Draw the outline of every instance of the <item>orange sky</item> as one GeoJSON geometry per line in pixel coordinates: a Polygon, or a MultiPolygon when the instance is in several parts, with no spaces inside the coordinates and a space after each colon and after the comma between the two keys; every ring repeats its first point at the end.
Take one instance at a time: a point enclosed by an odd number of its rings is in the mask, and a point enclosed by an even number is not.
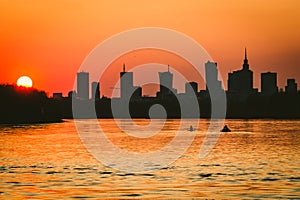
{"type": "MultiPolygon", "coordinates": [[[[254,72],[254,87],[260,87],[260,73],[267,71],[278,71],[278,80],[280,89],[285,86],[287,78],[295,78],[300,84],[300,0],[273,0],[269,1],[253,0],[223,0],[197,0],[193,1],[159,0],[109,0],[105,1],[97,0],[84,1],[80,0],[1,0],[0,5],[0,19],[1,27],[0,32],[1,70],[0,77],[1,83],[14,83],[22,75],[29,75],[33,80],[34,87],[46,91],[50,94],[61,91],[66,95],[68,91],[72,89],[76,73],[83,60],[94,47],[107,38],[122,31],[134,28],[154,26],[172,29],[183,33],[191,37],[203,46],[217,63],[224,80],[227,80],[227,71],[241,69],[245,45],[247,48],[250,67],[254,72]]],[[[176,65],[176,59],[169,62],[170,65],[176,65]]],[[[103,92],[108,94],[108,89],[103,92]]],[[[205,88],[202,84],[199,88],[205,88]]]]}

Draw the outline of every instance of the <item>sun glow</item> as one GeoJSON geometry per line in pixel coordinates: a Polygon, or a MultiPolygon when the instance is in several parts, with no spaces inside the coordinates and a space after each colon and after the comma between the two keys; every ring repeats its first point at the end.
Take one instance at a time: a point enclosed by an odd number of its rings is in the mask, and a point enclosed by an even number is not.
{"type": "Polygon", "coordinates": [[[17,81],[17,86],[25,87],[29,88],[32,87],[32,81],[30,77],[26,76],[21,76],[17,81]]]}

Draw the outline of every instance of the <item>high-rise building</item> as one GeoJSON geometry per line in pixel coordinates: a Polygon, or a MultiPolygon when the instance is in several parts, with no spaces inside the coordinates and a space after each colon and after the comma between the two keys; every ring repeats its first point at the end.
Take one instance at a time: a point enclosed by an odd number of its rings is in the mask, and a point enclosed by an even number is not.
{"type": "Polygon", "coordinates": [[[92,99],[95,100],[99,100],[100,98],[100,83],[98,82],[92,82],[92,99]]]}
{"type": "Polygon", "coordinates": [[[132,99],[137,100],[135,99],[140,99],[142,96],[142,87],[136,86],[135,85],[133,89],[134,91],[132,95],[132,99]]]}
{"type": "Polygon", "coordinates": [[[287,86],[285,86],[285,92],[289,94],[293,94],[297,93],[297,84],[295,80],[296,79],[287,79],[287,86]]]}
{"type": "Polygon", "coordinates": [[[170,71],[168,65],[168,71],[164,72],[159,72],[160,86],[160,90],[159,94],[161,97],[165,97],[171,94],[172,94],[173,88],[173,75],[170,71]]]}
{"type": "Polygon", "coordinates": [[[85,100],[89,99],[89,73],[87,72],[81,72],[77,73],[77,97],[80,99],[85,100]]]}
{"type": "Polygon", "coordinates": [[[249,94],[253,93],[254,89],[253,88],[253,73],[249,68],[249,66],[247,56],[247,52],[245,48],[245,56],[243,66],[244,67],[240,70],[235,71],[231,73],[228,73],[228,91],[232,93],[245,94],[249,94]]]}
{"type": "Polygon", "coordinates": [[[208,87],[213,89],[214,90],[218,90],[222,89],[221,83],[222,82],[218,80],[218,73],[217,64],[216,62],[212,62],[208,61],[209,62],[205,63],[205,73],[206,85],[206,89],[208,92],[208,87]]]}
{"type": "Polygon", "coordinates": [[[261,93],[265,95],[270,95],[274,94],[278,92],[277,81],[277,73],[267,72],[265,73],[261,73],[261,93]]]}
{"type": "Polygon", "coordinates": [[[123,66],[123,70],[124,71],[120,72],[120,86],[121,98],[130,98],[134,90],[133,83],[133,72],[126,72],[125,65],[124,63],[123,66]]]}
{"type": "Polygon", "coordinates": [[[198,83],[196,82],[189,82],[185,84],[185,92],[187,95],[196,94],[198,93],[198,83]]]}

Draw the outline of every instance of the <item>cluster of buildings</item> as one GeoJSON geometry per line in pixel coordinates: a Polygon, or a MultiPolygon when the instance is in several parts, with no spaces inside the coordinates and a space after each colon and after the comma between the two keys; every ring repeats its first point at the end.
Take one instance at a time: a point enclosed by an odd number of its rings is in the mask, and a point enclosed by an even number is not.
{"type": "MultiPolygon", "coordinates": [[[[245,94],[250,94],[257,93],[259,89],[253,88],[253,73],[254,72],[249,69],[249,65],[247,57],[247,52],[245,48],[245,56],[243,66],[241,70],[233,71],[235,72],[228,73],[228,92],[232,93],[245,94]]],[[[277,79],[277,73],[275,72],[264,72],[266,73],[261,73],[261,94],[266,95],[270,95],[274,94],[278,92],[277,79]]],[[[297,93],[297,84],[295,80],[296,79],[287,79],[287,86],[285,86],[285,92],[288,93],[297,93]]]]}
{"type": "MultiPolygon", "coordinates": [[[[87,72],[81,72],[77,73],[77,93],[73,91],[71,94],[72,95],[76,95],[77,98],[85,100],[89,99],[89,73],[87,72]]],[[[98,82],[93,82],[91,83],[92,93],[92,100],[99,100],[100,98],[100,83],[98,82]]],[[[69,91],[69,95],[70,97],[70,93],[69,91]]]]}
{"type": "MultiPolygon", "coordinates": [[[[242,69],[228,73],[228,89],[227,93],[232,94],[245,95],[245,96],[258,93],[258,89],[253,87],[253,71],[250,70],[247,56],[247,52],[245,48],[245,55],[242,69]]],[[[133,85],[133,72],[127,72],[124,63],[122,72],[120,72],[120,99],[129,98],[133,98],[137,99],[142,97],[142,87],[133,85]]],[[[177,90],[173,86],[173,75],[170,71],[168,65],[168,70],[164,72],[159,72],[160,90],[157,92],[156,97],[161,99],[166,98],[170,95],[177,94],[177,90]]],[[[218,74],[217,63],[208,61],[205,65],[205,70],[206,90],[199,92],[207,92],[211,89],[216,90],[224,90],[221,83],[218,79],[218,74]]],[[[272,95],[278,93],[277,78],[277,72],[266,72],[261,74],[261,95],[272,95]]],[[[77,92],[73,91],[69,92],[68,96],[76,95],[76,99],[89,100],[89,72],[79,72],[77,75],[77,92]]],[[[297,93],[297,84],[295,79],[287,79],[287,84],[285,87],[285,92],[289,94],[297,93]]],[[[91,100],[100,100],[100,82],[92,82],[91,85],[92,93],[91,100]]],[[[185,94],[198,93],[198,83],[194,82],[188,82],[185,86],[185,94]]],[[[62,98],[62,93],[53,93],[53,98],[57,99],[62,98]]]]}

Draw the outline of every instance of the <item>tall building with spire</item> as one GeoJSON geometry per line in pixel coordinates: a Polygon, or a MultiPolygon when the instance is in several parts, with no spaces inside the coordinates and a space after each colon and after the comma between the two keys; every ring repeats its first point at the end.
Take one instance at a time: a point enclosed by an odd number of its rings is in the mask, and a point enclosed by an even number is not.
{"type": "Polygon", "coordinates": [[[163,98],[171,94],[172,94],[172,90],[174,93],[175,91],[173,88],[173,75],[170,71],[169,68],[169,64],[168,67],[168,71],[164,72],[159,72],[160,88],[159,96],[163,98]]]}
{"type": "Polygon", "coordinates": [[[249,70],[249,65],[247,57],[247,50],[245,47],[245,54],[243,66],[243,70],[249,70]]]}
{"type": "Polygon", "coordinates": [[[245,47],[245,49],[244,62],[241,70],[239,70],[228,73],[228,90],[230,93],[245,94],[249,94],[253,93],[254,89],[253,88],[253,72],[249,69],[249,65],[247,55],[247,51],[245,47]]]}
{"type": "Polygon", "coordinates": [[[134,86],[133,83],[133,72],[128,72],[127,73],[125,64],[123,64],[123,70],[124,71],[120,72],[120,95],[121,99],[128,99],[132,98],[133,99],[137,99],[141,98],[142,94],[142,88],[137,86],[134,86]]]}
{"type": "Polygon", "coordinates": [[[134,90],[133,85],[133,72],[126,72],[126,67],[124,63],[123,66],[123,70],[124,71],[120,72],[120,88],[121,98],[130,98],[130,95],[133,91],[134,90]]]}

